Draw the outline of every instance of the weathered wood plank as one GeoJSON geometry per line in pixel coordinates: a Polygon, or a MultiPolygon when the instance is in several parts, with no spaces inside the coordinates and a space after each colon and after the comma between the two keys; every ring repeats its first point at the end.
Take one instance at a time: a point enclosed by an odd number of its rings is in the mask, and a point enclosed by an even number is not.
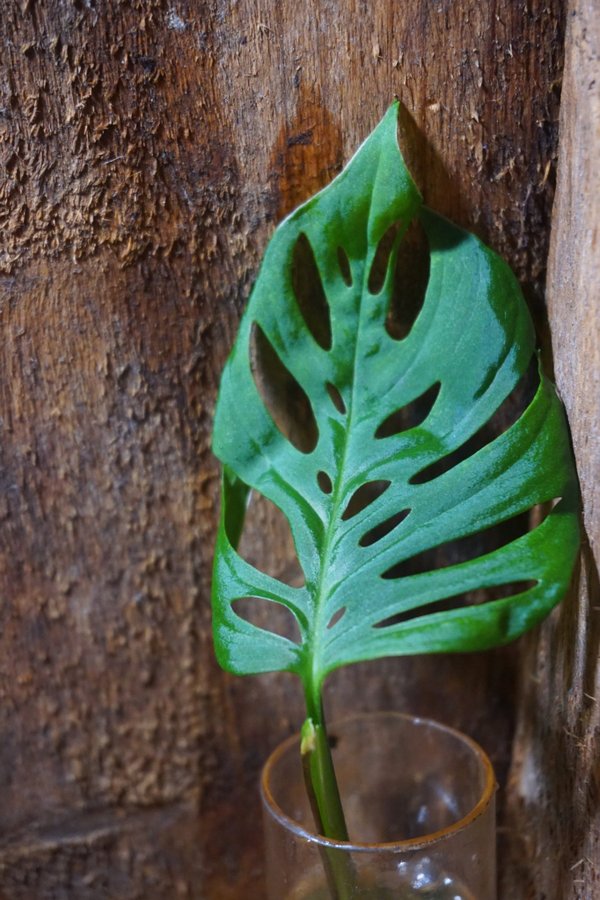
{"type": "MultiPolygon", "coordinates": [[[[572,0],[569,19],[560,127],[560,153],[548,275],[547,298],[557,384],[569,417],[583,500],[584,544],[579,578],[571,596],[541,631],[530,639],[523,659],[519,719],[512,776],[512,820],[516,834],[521,835],[521,869],[517,883],[524,896],[542,900],[587,900],[600,894],[600,788],[598,762],[600,758],[600,587],[597,568],[600,564],[600,260],[600,167],[600,5],[594,0],[572,0]]],[[[506,897],[515,895],[514,881],[506,885],[506,897]]]]}

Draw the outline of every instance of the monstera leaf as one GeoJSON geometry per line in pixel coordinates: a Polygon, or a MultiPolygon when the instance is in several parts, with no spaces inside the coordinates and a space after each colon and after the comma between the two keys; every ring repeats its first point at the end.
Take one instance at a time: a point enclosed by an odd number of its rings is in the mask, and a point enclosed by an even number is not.
{"type": "Polygon", "coordinates": [[[221,665],[238,674],[282,669],[300,674],[308,696],[317,696],[326,675],[343,664],[390,655],[475,650],[510,641],[542,618],[564,594],[578,549],[577,490],[565,419],[553,387],[538,368],[532,325],[516,280],[505,263],[477,239],[424,207],[396,145],[397,107],[393,106],[345,169],[327,188],[292,213],[274,233],[220,385],[213,448],[223,464],[222,514],[216,549],[213,588],[215,645],[221,665]],[[250,488],[269,498],[287,516],[305,578],[304,587],[291,587],[249,565],[236,551],[250,488]],[[395,333],[389,322],[398,253],[406,250],[406,228],[417,220],[427,236],[429,271],[423,304],[407,334],[395,333]],[[296,617],[301,637],[299,643],[254,625],[238,610],[241,597],[282,604],[296,617]],[[546,514],[535,528],[488,548],[473,537],[546,504],[546,514]],[[497,436],[485,438],[489,423],[533,376],[528,402],[497,436]],[[471,545],[471,555],[437,569],[431,564],[436,548],[461,541],[471,545]],[[318,274],[308,306],[300,286],[299,257],[318,274]],[[493,587],[492,599],[465,603],[464,594],[493,587]],[[278,379],[286,383],[295,406],[286,405],[278,379]],[[264,388],[264,369],[274,383],[264,388]]]}

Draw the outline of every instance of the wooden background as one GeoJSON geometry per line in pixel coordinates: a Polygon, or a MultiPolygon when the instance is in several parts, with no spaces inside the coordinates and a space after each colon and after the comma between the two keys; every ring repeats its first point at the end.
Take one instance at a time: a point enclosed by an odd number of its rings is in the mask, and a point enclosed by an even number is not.
{"type": "Polygon", "coordinates": [[[548,271],[547,296],[556,381],[568,413],[583,498],[584,534],[580,569],[570,596],[538,632],[523,640],[519,687],[518,722],[510,784],[510,824],[513,850],[521,859],[521,865],[510,866],[505,888],[506,897],[591,900],[600,895],[600,585],[598,571],[600,560],[600,203],[600,4],[595,0],[579,0],[571,5],[566,40],[565,73],[561,105],[559,170],[548,271]]]}
{"type": "MultiPolygon", "coordinates": [[[[332,678],[326,701],[332,715],[358,701],[361,708],[391,707],[436,716],[471,731],[492,754],[503,782],[510,766],[515,709],[518,715],[502,847],[505,900],[590,900],[599,862],[596,659],[600,636],[597,570],[599,530],[597,399],[600,374],[596,267],[598,173],[591,167],[598,141],[598,38],[595,0],[575,0],[568,14],[563,0],[452,0],[261,2],[257,0],[3,0],[0,19],[0,895],[7,900],[126,898],[220,900],[263,898],[256,774],[269,749],[302,720],[298,686],[286,676],[234,680],[217,669],[211,648],[208,594],[219,476],[208,446],[218,378],[267,239],[281,216],[332,178],[397,94],[407,107],[402,145],[428,204],[472,229],[508,258],[524,286],[569,413],[585,499],[586,544],[579,591],[541,632],[515,647],[479,656],[395,661],[358,666],[332,678]],[[542,298],[555,177],[564,31],[568,18],[567,75],[562,121],[560,188],[551,259],[548,326],[542,298]]],[[[266,506],[256,509],[252,552],[276,574],[291,566],[291,547],[276,515],[266,506]]]]}

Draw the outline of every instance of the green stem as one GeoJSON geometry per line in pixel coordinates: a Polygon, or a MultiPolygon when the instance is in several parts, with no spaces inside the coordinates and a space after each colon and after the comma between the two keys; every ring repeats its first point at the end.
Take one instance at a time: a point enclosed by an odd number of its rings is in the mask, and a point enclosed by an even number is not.
{"type": "Polygon", "coordinates": [[[304,723],[301,733],[301,751],[309,795],[313,801],[313,812],[318,821],[319,833],[326,837],[340,841],[348,841],[348,834],[331,755],[328,736],[324,722],[315,722],[309,717],[304,723]]]}
{"type": "MultiPolygon", "coordinates": [[[[317,830],[322,836],[338,841],[348,841],[348,834],[330,748],[320,694],[315,702],[307,702],[309,716],[302,727],[301,736],[301,753],[306,786],[317,830]]],[[[350,900],[354,895],[354,870],[351,858],[347,851],[333,848],[323,848],[321,853],[331,895],[334,900],[350,900]]]]}

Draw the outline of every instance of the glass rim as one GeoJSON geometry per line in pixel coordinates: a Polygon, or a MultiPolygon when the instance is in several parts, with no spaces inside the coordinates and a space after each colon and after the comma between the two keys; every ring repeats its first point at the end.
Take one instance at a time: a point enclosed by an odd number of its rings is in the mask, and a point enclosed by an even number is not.
{"type": "Polygon", "coordinates": [[[478,743],[461,731],[429,718],[391,711],[362,712],[345,717],[331,724],[331,729],[361,720],[374,720],[378,718],[400,719],[408,721],[415,725],[424,725],[454,737],[469,748],[477,758],[485,774],[485,781],[478,801],[466,815],[446,827],[415,838],[369,843],[334,840],[308,830],[284,812],[275,800],[269,786],[271,772],[281,757],[295,744],[301,743],[299,734],[292,735],[279,744],[270,754],[262,769],[260,781],[261,794],[264,805],[274,819],[289,831],[307,841],[323,847],[341,849],[351,852],[372,852],[378,850],[402,852],[426,849],[432,845],[451,838],[471,825],[487,810],[494,797],[497,786],[495,775],[490,759],[478,743]]]}

